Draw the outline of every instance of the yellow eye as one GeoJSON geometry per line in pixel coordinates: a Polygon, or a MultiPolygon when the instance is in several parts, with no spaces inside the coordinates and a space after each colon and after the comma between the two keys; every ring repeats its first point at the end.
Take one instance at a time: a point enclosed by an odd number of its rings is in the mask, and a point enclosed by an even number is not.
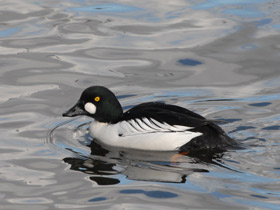
{"type": "Polygon", "coordinates": [[[98,97],[96,97],[93,99],[97,102],[100,101],[100,97],[96,96],[98,97]]]}

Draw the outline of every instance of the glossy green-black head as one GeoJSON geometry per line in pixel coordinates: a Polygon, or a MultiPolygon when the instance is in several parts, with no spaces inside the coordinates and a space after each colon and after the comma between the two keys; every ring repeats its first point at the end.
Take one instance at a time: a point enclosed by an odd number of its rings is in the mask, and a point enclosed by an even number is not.
{"type": "Polygon", "coordinates": [[[123,111],[121,106],[118,100],[114,94],[110,90],[105,87],[101,86],[91,86],[83,91],[79,100],[73,107],[63,114],[64,117],[72,117],[80,115],[86,115],[91,117],[100,122],[114,123],[118,121],[122,115],[123,111]]]}

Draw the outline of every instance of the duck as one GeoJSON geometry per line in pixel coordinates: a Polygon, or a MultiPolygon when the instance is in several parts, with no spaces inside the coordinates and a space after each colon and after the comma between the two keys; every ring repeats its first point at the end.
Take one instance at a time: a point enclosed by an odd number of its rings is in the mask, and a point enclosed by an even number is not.
{"type": "Polygon", "coordinates": [[[121,105],[116,96],[111,90],[103,86],[91,86],[84,90],[76,104],[67,111],[62,114],[63,117],[72,117],[85,115],[94,119],[89,126],[89,133],[91,137],[99,143],[108,146],[129,149],[152,151],[179,151],[177,152],[218,149],[221,150],[237,145],[237,142],[226,134],[221,127],[216,124],[217,121],[209,120],[198,114],[180,106],[168,104],[160,102],[147,102],[139,104],[124,112],[121,105]]]}

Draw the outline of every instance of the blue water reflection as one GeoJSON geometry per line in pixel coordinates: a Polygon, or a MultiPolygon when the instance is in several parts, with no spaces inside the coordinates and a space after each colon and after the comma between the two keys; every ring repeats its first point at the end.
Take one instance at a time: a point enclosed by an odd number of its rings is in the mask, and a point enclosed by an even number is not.
{"type": "Polygon", "coordinates": [[[224,14],[233,15],[244,18],[260,18],[265,16],[265,14],[260,10],[259,9],[259,4],[264,3],[269,1],[267,0],[254,0],[250,1],[242,0],[212,0],[210,1],[205,1],[205,2],[191,7],[192,9],[199,10],[204,10],[216,8],[223,8],[222,13],[224,14]]]}
{"type": "Polygon", "coordinates": [[[202,62],[197,60],[187,58],[185,59],[179,59],[178,62],[179,63],[183,65],[190,66],[196,66],[202,64],[202,62]]]}
{"type": "Polygon", "coordinates": [[[222,13],[226,14],[233,15],[245,18],[260,18],[265,17],[265,14],[260,11],[258,11],[254,8],[252,8],[248,7],[250,8],[246,8],[230,9],[226,10],[222,13]]]}
{"type": "Polygon", "coordinates": [[[70,10],[77,12],[87,12],[94,13],[98,12],[102,13],[107,12],[121,13],[126,12],[132,12],[137,11],[142,9],[136,7],[123,5],[119,4],[103,4],[101,5],[94,5],[83,7],[71,7],[70,10]]]}
{"type": "Polygon", "coordinates": [[[15,34],[20,31],[20,27],[16,27],[12,28],[9,28],[5,30],[0,31],[0,37],[6,37],[11,36],[15,34]]]}
{"type": "Polygon", "coordinates": [[[206,1],[204,3],[198,4],[192,7],[194,9],[210,9],[216,7],[226,6],[231,5],[236,5],[240,6],[241,5],[245,7],[249,5],[252,5],[259,6],[260,3],[264,3],[270,1],[268,0],[252,0],[248,1],[244,0],[210,0],[206,1]]]}
{"type": "Polygon", "coordinates": [[[121,190],[120,193],[125,194],[143,194],[149,197],[160,199],[173,198],[178,196],[177,194],[170,192],[157,190],[155,191],[147,191],[139,189],[128,189],[126,190],[121,190]]]}
{"type": "Polygon", "coordinates": [[[88,201],[90,202],[98,202],[107,200],[107,198],[105,197],[96,197],[98,198],[93,198],[88,201]]]}
{"type": "Polygon", "coordinates": [[[271,23],[272,21],[273,20],[269,18],[265,18],[257,21],[254,22],[257,23],[257,26],[263,26],[271,23]]]}

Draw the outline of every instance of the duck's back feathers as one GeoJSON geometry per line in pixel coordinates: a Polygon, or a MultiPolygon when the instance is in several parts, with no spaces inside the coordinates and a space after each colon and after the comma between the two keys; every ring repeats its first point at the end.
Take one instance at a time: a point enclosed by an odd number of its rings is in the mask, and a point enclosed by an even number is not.
{"type": "Polygon", "coordinates": [[[156,102],[149,102],[147,103],[143,103],[134,107],[128,111],[124,113],[121,119],[121,121],[126,120],[126,121],[137,118],[139,119],[144,118],[153,119],[158,121],[162,123],[166,123],[170,125],[179,125],[186,126],[191,128],[195,128],[203,126],[213,122],[191,111],[181,107],[174,105],[170,105],[162,103],[156,102]]]}
{"type": "Polygon", "coordinates": [[[237,143],[232,139],[217,125],[212,120],[208,120],[200,115],[193,112],[189,110],[175,105],[171,105],[157,102],[148,102],[136,106],[124,113],[121,119],[123,121],[129,121],[135,119],[148,119],[153,122],[151,119],[173,126],[182,126],[183,129],[188,130],[188,132],[200,133],[202,134],[195,137],[190,141],[180,147],[180,150],[210,149],[224,148],[236,145],[237,143]]]}

